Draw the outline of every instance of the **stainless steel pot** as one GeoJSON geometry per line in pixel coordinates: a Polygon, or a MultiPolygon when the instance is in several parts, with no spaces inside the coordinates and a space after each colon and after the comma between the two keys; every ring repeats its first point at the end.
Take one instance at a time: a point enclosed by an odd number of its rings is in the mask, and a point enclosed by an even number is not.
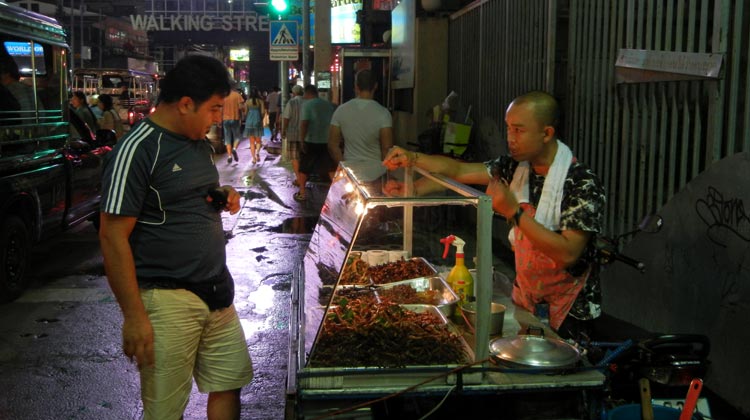
{"type": "Polygon", "coordinates": [[[503,364],[513,367],[557,368],[562,369],[577,366],[581,356],[580,351],[575,347],[562,340],[546,337],[542,335],[531,335],[528,329],[527,334],[495,339],[490,342],[490,352],[495,360],[503,364]]]}

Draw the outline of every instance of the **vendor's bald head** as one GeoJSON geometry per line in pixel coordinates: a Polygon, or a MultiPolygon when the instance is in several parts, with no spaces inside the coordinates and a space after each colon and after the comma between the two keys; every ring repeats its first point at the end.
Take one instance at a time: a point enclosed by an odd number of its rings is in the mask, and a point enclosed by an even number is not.
{"type": "Polygon", "coordinates": [[[538,91],[532,91],[514,99],[509,106],[529,106],[537,120],[542,125],[557,128],[559,115],[558,104],[555,98],[546,92],[538,91]]]}

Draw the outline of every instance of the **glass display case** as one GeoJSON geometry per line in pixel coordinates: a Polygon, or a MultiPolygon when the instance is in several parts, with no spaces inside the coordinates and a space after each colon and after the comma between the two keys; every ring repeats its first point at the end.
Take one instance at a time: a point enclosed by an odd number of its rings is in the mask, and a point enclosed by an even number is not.
{"type": "MultiPolygon", "coordinates": [[[[458,299],[439,272],[441,267],[453,267],[455,254],[452,250],[444,260],[441,238],[451,235],[467,237],[465,252],[467,264],[476,268],[475,294],[479,308],[489,308],[492,292],[491,273],[491,234],[492,212],[490,198],[475,189],[415,168],[388,174],[374,182],[359,182],[353,169],[342,163],[333,179],[301,268],[293,285],[293,346],[295,378],[289,380],[306,389],[335,387],[354,377],[376,384],[384,371],[389,372],[382,385],[398,385],[398,375],[402,372],[413,383],[415,370],[426,376],[454,367],[488,359],[489,309],[477,313],[477,338],[466,340],[453,322],[458,299]],[[423,198],[413,195],[413,178],[427,177],[444,187],[441,192],[423,198]],[[388,196],[383,193],[385,183],[399,185],[399,194],[388,196]]],[[[448,375],[444,381],[456,380],[448,375]]]]}

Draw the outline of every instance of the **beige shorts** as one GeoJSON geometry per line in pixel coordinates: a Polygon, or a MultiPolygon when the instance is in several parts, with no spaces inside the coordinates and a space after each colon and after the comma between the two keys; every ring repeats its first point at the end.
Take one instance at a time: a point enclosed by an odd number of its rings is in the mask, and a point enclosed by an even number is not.
{"type": "Polygon", "coordinates": [[[245,339],[234,305],[224,309],[210,312],[205,303],[193,293],[183,289],[141,289],[141,296],[154,331],[155,368],[141,368],[141,395],[144,407],[144,420],[155,419],[179,419],[188,403],[194,377],[199,390],[204,393],[239,389],[250,382],[253,376],[252,365],[245,339]]]}

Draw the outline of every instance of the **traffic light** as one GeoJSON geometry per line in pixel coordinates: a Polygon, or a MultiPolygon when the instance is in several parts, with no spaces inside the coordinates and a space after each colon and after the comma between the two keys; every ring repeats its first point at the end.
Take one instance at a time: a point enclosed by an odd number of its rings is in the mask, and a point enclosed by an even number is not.
{"type": "Polygon", "coordinates": [[[276,13],[280,14],[284,13],[287,9],[288,7],[287,0],[271,0],[271,5],[273,9],[276,13]]]}

